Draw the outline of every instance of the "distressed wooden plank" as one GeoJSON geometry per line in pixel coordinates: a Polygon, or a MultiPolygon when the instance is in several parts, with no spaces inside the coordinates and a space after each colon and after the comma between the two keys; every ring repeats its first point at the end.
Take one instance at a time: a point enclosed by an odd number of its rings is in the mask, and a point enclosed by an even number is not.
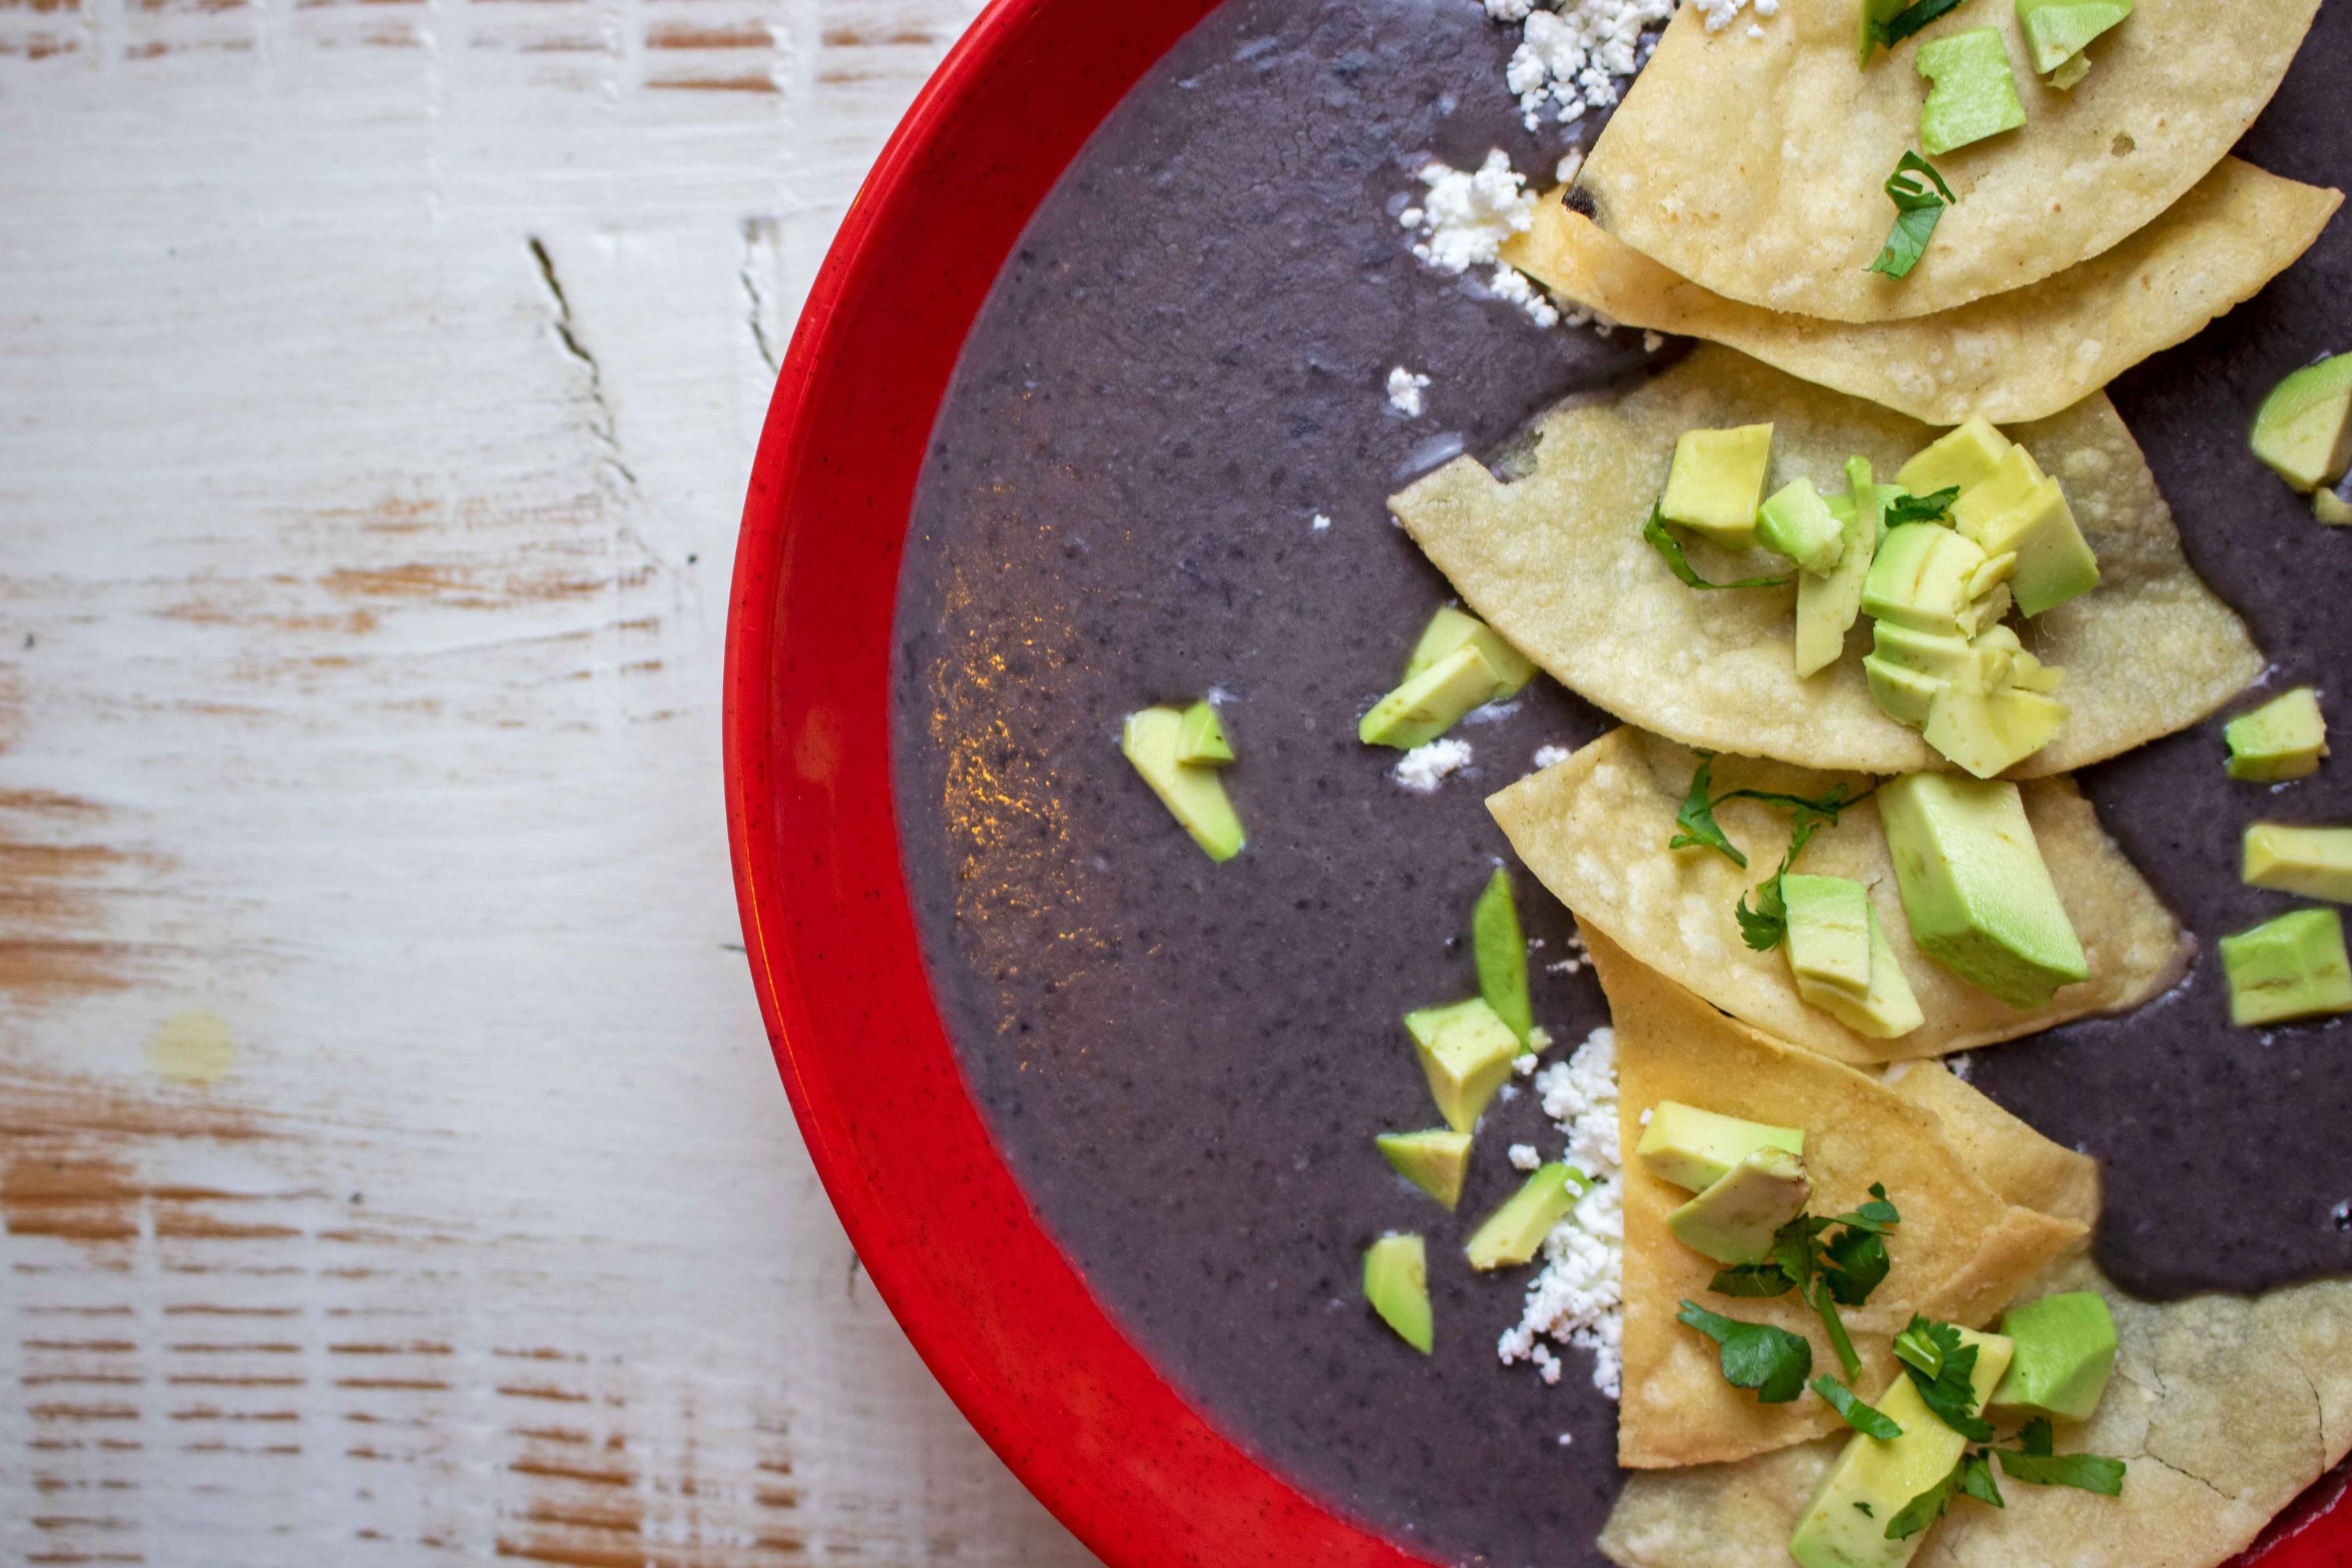
{"type": "Polygon", "coordinates": [[[743,975],[725,863],[716,710],[726,586],[742,480],[788,326],[866,161],[974,6],[961,0],[0,0],[0,1553],[14,1561],[301,1564],[468,1558],[710,1568],[833,1559],[1078,1564],[1087,1560],[970,1435],[863,1284],[791,1126],[743,975]]]}

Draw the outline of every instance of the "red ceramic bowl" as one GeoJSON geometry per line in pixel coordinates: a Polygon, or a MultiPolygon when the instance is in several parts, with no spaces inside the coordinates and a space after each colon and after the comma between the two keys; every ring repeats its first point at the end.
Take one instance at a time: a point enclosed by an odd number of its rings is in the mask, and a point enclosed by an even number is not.
{"type": "MultiPolygon", "coordinates": [[[[949,1394],[1026,1485],[1093,1551],[1119,1568],[1409,1564],[1422,1561],[1307,1498],[1220,1434],[1125,1338],[1041,1227],[970,1099],[928,986],[901,870],[887,745],[888,663],[896,587],[909,506],[931,426],[965,335],[1012,246],[1051,184],[1119,98],[1214,0],[998,0],[955,48],[898,128],[846,217],[803,314],[769,413],[746,504],[731,600],[726,676],[726,780],[733,862],[751,965],[779,1068],[821,1177],[876,1285],[949,1394]]],[[[2352,1562],[2352,1516],[2339,1472],[2273,1530],[2263,1568],[2336,1568],[2352,1562]]]]}

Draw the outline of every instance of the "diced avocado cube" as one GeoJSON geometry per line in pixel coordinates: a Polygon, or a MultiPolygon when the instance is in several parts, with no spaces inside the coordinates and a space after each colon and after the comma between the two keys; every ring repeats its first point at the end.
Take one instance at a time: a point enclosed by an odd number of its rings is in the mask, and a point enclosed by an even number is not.
{"type": "Polygon", "coordinates": [[[1211,858],[1221,863],[1233,858],[1244,845],[1244,834],[1215,769],[1192,765],[1178,761],[1185,715],[1171,707],[1152,707],[1127,715],[1122,732],[1122,752],[1171,813],[1211,858]]]}
{"type": "Polygon", "coordinates": [[[1887,488],[1873,484],[1870,464],[1859,458],[1848,460],[1849,491],[1830,499],[1826,503],[1840,525],[1841,547],[1835,565],[1826,574],[1801,573],[1797,583],[1794,668],[1801,679],[1836,663],[1843,656],[1847,634],[1860,616],[1863,589],[1883,522],[1887,488]]]}
{"type": "Polygon", "coordinates": [[[2340,479],[2352,463],[2352,353],[2336,355],[2293,372],[2273,388],[2257,411],[2250,440],[2252,453],[2299,491],[2310,491],[2340,479]]]}
{"type": "Polygon", "coordinates": [[[1979,416],[1970,418],[1912,457],[1895,474],[1895,484],[1914,496],[1932,495],[1947,489],[1966,489],[1991,472],[2014,444],[1988,421],[1979,416]]]}
{"type": "Polygon", "coordinates": [[[1902,723],[1915,727],[1925,726],[1935,697],[1946,688],[1942,679],[1918,672],[1874,654],[1864,658],[1864,667],[1871,695],[1880,710],[1902,723]]]}
{"type": "Polygon", "coordinates": [[[1233,763],[1236,758],[1213,704],[1203,699],[1184,710],[1177,744],[1177,760],[1183,764],[1213,767],[1233,763]]]}
{"type": "Polygon", "coordinates": [[[1378,1134],[1375,1144],[1394,1170],[1451,1210],[1457,1206],[1466,1174],[1472,1143],[1471,1134],[1448,1129],[1401,1133],[1378,1134]]]}
{"type": "Polygon", "coordinates": [[[1836,565],[1843,548],[1843,532],[1840,522],[1809,479],[1799,478],[1763,501],[1756,524],[1758,542],[1790,558],[1806,573],[1825,574],[1836,565]]]}
{"type": "Polygon", "coordinates": [[[2027,41],[2036,73],[2053,73],[2080,53],[2092,40],[2120,23],[2132,13],[2132,0],[2016,0],[2015,9],[2020,26],[2027,41]]]}
{"type": "Polygon", "coordinates": [[[2062,91],[2069,90],[2089,74],[2091,63],[2086,54],[2078,54],[2068,58],[2046,78],[2047,83],[2052,89],[2062,91]]]}
{"type": "Polygon", "coordinates": [[[1433,1348],[1433,1316],[1427,1286],[1424,1238],[1415,1234],[1391,1234],[1381,1237],[1365,1253],[1362,1288],[1367,1300],[1378,1316],[1410,1345],[1426,1355],[1433,1348]]]}
{"type": "Polygon", "coordinates": [[[2087,1421],[2094,1414],[2111,1375],[2117,1351],[2117,1332],[2106,1300],[2095,1292],[2081,1291],[2050,1296],[2010,1309],[2001,1321],[2000,1332],[2014,1343],[2012,1361],[1987,1405],[2005,1419],[2043,1415],[2074,1421],[2087,1421]]]}
{"type": "Polygon", "coordinates": [[[2093,590],[2100,579],[2095,555],[2084,537],[2057,479],[2044,478],[2018,504],[1989,516],[1974,511],[1958,521],[1958,526],[1993,558],[2011,552],[2018,557],[2008,577],[2020,612],[2029,618],[2093,590]]]}
{"type": "Polygon", "coordinates": [[[1979,779],[1991,779],[2049,744],[2068,718],[2069,707],[2058,698],[2014,686],[1984,692],[1968,689],[1956,684],[1948,685],[1931,700],[1922,737],[1942,755],[1979,779]]]}
{"type": "MultiPolygon", "coordinates": [[[[1856,1432],[1823,1478],[1800,1518],[1788,1549],[1801,1568],[1904,1568],[1929,1536],[1925,1531],[1897,1541],[1886,1539],[1886,1527],[1908,1502],[1943,1479],[1958,1461],[1969,1441],[1942,1422],[1925,1404],[1910,1376],[1898,1370],[1891,1384],[1872,1404],[1902,1429],[1899,1437],[1883,1440],[1856,1432]]],[[[1979,1406],[2002,1378],[2011,1360],[2012,1345],[2005,1337],[1960,1330],[1961,1342],[1978,1349],[1971,1381],[1979,1406]]]]}
{"type": "Polygon", "coordinates": [[[2325,720],[2313,688],[2299,686],[2225,723],[2224,738],[2229,752],[2227,770],[2230,778],[2274,783],[2306,776],[2317,771],[2321,758],[2329,755],[2325,720]]]}
{"type": "Polygon", "coordinates": [[[1482,996],[1523,1045],[1528,1041],[1534,1026],[1527,969],[1527,947],[1507,869],[1497,866],[1474,907],[1472,921],[1473,948],[1482,996]]]}
{"type": "Polygon", "coordinates": [[[2312,827],[2258,823],[2247,827],[2242,841],[2243,879],[2249,885],[2343,903],[2352,903],[2352,827],[2312,827]]]}
{"type": "Polygon", "coordinates": [[[1920,134],[1923,152],[1933,157],[2022,125],[2026,121],[2003,38],[1997,27],[1984,26],[1947,35],[1919,47],[1916,66],[1933,84],[1921,110],[1920,134]]]}
{"type": "Polygon", "coordinates": [[[1802,1130],[1773,1126],[1709,1111],[1668,1100],[1654,1106],[1636,1149],[1636,1156],[1654,1176],[1695,1193],[1711,1186],[1750,1152],[1773,1146],[1801,1156],[1805,1145],[1802,1130]]]}
{"type": "Polygon", "coordinates": [[[1874,655],[1882,660],[1946,681],[1956,680],[1977,683],[1979,675],[1979,652],[1969,641],[1952,633],[1921,630],[1882,619],[1874,626],[1874,655]]]}
{"type": "Polygon", "coordinates": [[[1879,29],[1906,7],[1907,0],[1863,0],[1857,67],[1867,68],[1879,44],[1879,29]]]}
{"type": "Polygon", "coordinates": [[[2222,938],[2219,944],[2230,991],[2232,1023],[2242,1026],[2258,1026],[2294,1018],[2352,1011],[2352,966],[2348,966],[2341,918],[2333,909],[2305,909],[2288,912],[2245,931],[2222,938]]]}
{"type": "Polygon", "coordinates": [[[1870,954],[1870,978],[1867,992],[1859,998],[1835,986],[1810,982],[1801,975],[1796,982],[1801,999],[1826,1012],[1846,1026],[1870,1038],[1895,1039],[1917,1029],[1924,1022],[1924,1013],[1891,945],[1874,905],[1865,907],[1870,954]]]}
{"type": "Polygon", "coordinates": [[[1726,548],[1745,549],[1756,543],[1755,524],[1769,469],[1773,426],[1764,423],[1728,429],[1687,430],[1678,439],[1660,507],[1664,521],[1689,529],[1726,548]]]}
{"type": "Polygon", "coordinates": [[[1719,1263],[1733,1266],[1762,1262],[1770,1255],[1774,1233],[1803,1212],[1811,1190],[1802,1158],[1783,1149],[1769,1147],[1751,1152],[1717,1181],[1668,1215],[1668,1228],[1683,1244],[1719,1263]]]}
{"type": "Polygon", "coordinates": [[[1497,689],[1490,700],[1501,700],[1516,694],[1533,678],[1534,664],[1483,621],[1452,606],[1443,606],[1435,613],[1419,638],[1402,674],[1408,681],[1464,645],[1475,646],[1497,675],[1497,689]]]}
{"type": "Polygon", "coordinates": [[[1403,1023],[1416,1046],[1433,1099],[1448,1124],[1456,1131],[1470,1132],[1496,1090],[1510,1077],[1513,1058],[1522,1050],[1518,1038],[1482,997],[1452,1005],[1408,1013],[1403,1023]]]}
{"type": "Polygon", "coordinates": [[[2320,488],[2312,494],[2312,509],[2316,521],[2327,526],[2341,526],[2352,524],[2352,501],[2346,499],[2339,488],[2320,488]]]}
{"type": "Polygon", "coordinates": [[[1871,976],[1867,893],[1861,882],[1847,878],[1786,873],[1780,881],[1786,911],[1786,949],[1790,968],[1801,984],[1807,980],[1835,986],[1857,996],[1866,993],[1871,976]]]}
{"type": "Polygon", "coordinates": [[[1883,784],[1876,797],[1909,928],[1919,949],[1963,979],[2018,1008],[2041,1006],[2062,985],[2089,978],[2089,964],[2038,847],[2017,784],[1922,772],[1883,784]]]}
{"type": "Polygon", "coordinates": [[[2013,443],[1980,478],[1963,487],[1950,511],[1954,526],[1974,538],[1974,530],[1990,520],[2026,502],[2047,478],[2028,448],[2013,443]]]}
{"type": "Polygon", "coordinates": [[[1917,629],[1952,634],[1959,629],[1973,600],[1968,585],[1988,558],[1980,548],[1954,531],[1933,523],[1910,523],[1892,529],[1879,545],[1864,584],[1862,609],[1878,620],[1890,620],[1917,629]]]}
{"type": "Polygon", "coordinates": [[[1383,697],[1360,721],[1360,739],[1362,742],[1409,750],[1433,741],[1465,715],[1491,700],[1501,686],[1497,674],[1476,646],[1467,643],[1440,658],[1383,697]]]}
{"type": "Polygon", "coordinates": [[[1483,1271],[1531,1261],[1550,1231],[1565,1216],[1590,1184],[1564,1163],[1547,1163],[1531,1173],[1520,1188],[1481,1224],[1465,1244],[1465,1255],[1474,1268],[1483,1271]]]}

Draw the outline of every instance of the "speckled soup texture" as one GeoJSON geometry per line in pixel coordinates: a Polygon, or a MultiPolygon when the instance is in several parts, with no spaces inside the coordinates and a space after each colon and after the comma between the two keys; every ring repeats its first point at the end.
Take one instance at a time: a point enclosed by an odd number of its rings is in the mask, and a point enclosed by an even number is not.
{"type": "MultiPolygon", "coordinates": [[[[1392,214],[1430,155],[1465,167],[1501,145],[1522,170],[1548,170],[1566,143],[1522,130],[1501,78],[1513,37],[1467,0],[1230,0],[1128,96],[1038,212],[965,346],[917,499],[899,608],[895,760],[908,875],[938,996],[974,1091],[1045,1223],[1140,1345],[1227,1430],[1306,1489],[1396,1539],[1446,1560],[1583,1564],[1614,1489],[1612,1412],[1575,1351],[1559,1387],[1496,1362],[1496,1338],[1517,1320],[1526,1271],[1475,1278],[1458,1257],[1467,1229],[1516,1184],[1509,1143],[1559,1144],[1529,1092],[1490,1111],[1458,1216],[1392,1177],[1370,1136],[1435,1121],[1398,1017],[1475,988],[1464,936],[1470,902],[1506,847],[1481,797],[1527,771],[1538,746],[1587,742],[1607,718],[1540,679],[1507,714],[1458,729],[1475,762],[1431,796],[1405,793],[1353,732],[1447,586],[1386,517],[1384,496],[1458,449],[1489,454],[1561,395],[1644,369],[1634,335],[1549,331],[1412,260],[1392,214]],[[1228,784],[1251,836],[1240,859],[1213,867],[1173,826],[1115,749],[1126,710],[1217,689],[1241,760],[1228,784]],[[1389,1228],[1428,1235],[1439,1343],[1425,1362],[1370,1319],[1356,1289],[1362,1247],[1389,1228]],[[1398,415],[1381,390],[1395,365],[1432,377],[1423,417],[1398,415]]],[[[2334,1210],[2352,1195],[2352,1092],[2339,1026],[2231,1030],[2211,943],[2289,902],[2238,886],[2235,847],[2244,822],[2352,817],[2345,764],[2275,792],[2222,778],[2218,720],[2086,776],[2107,825],[2197,934],[2205,952],[2186,986],[2148,1009],[1978,1055],[1975,1081],[2045,1130],[2108,1163],[2105,1266],[2149,1293],[2252,1289],[2352,1266],[2334,1210]]],[[[2318,351],[2352,346],[2352,240],[2341,226],[2261,299],[2114,389],[2175,505],[2195,562],[2256,628],[2279,685],[2337,678],[2352,596],[2352,531],[2325,531],[2243,449],[2250,410],[2275,378],[2318,351]]],[[[2352,15],[2332,7],[2245,153],[2270,170],[2324,184],[2352,169],[2352,124],[2327,100],[2322,61],[2343,58],[2352,15]]],[[[1589,973],[1566,972],[1568,916],[1521,874],[1538,1016],[1567,1051],[1606,1016],[1589,973]]]]}

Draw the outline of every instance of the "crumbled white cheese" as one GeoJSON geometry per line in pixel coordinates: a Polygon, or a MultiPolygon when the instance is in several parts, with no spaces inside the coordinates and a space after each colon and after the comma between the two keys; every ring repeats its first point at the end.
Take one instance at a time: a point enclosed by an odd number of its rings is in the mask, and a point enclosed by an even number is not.
{"type": "Polygon", "coordinates": [[[1972,1076],[1973,1063],[1971,1057],[1966,1053],[1960,1053],[1947,1058],[1944,1064],[1953,1076],[1963,1082],[1969,1081],[1972,1076]]]}
{"type": "Polygon", "coordinates": [[[1535,1364],[1543,1382],[1548,1385],[1556,1385],[1561,1377],[1563,1367],[1558,1356],[1543,1344],[1538,1342],[1531,1348],[1530,1358],[1535,1364]]]}
{"type": "Polygon", "coordinates": [[[1539,1058],[1535,1052],[1529,1051],[1514,1058],[1512,1064],[1515,1074],[1520,1078],[1531,1077],[1539,1064],[1539,1058]]]}
{"type": "Polygon", "coordinates": [[[1645,1108],[1641,1114],[1638,1124],[1644,1128],[1649,1127],[1653,1114],[1653,1108],[1645,1108]]]}
{"type": "Polygon", "coordinates": [[[1496,266],[1489,280],[1489,287],[1496,295],[1522,310],[1538,327],[1549,329],[1560,323],[1561,313],[1549,296],[1537,288],[1526,275],[1508,266],[1496,266]]]}
{"type": "Polygon", "coordinates": [[[1432,384],[1429,375],[1412,373],[1401,365],[1391,370],[1386,380],[1386,395],[1390,405],[1405,417],[1419,417],[1425,410],[1425,390],[1432,384]]]}
{"type": "Polygon", "coordinates": [[[1554,744],[1547,744],[1538,748],[1532,756],[1532,766],[1538,770],[1549,768],[1568,760],[1573,754],[1570,748],[1554,744]]]}
{"type": "Polygon", "coordinates": [[[1463,171],[1434,161],[1423,168],[1418,177],[1426,188],[1425,200],[1399,213],[1399,224],[1419,236],[1411,247],[1416,258],[1438,270],[1459,277],[1474,268],[1492,268],[1486,280],[1488,289],[1547,329],[1559,323],[1562,314],[1554,301],[1522,273],[1498,260],[1501,245],[1531,226],[1537,197],[1501,149],[1494,149],[1475,171],[1463,171]]]}
{"type": "Polygon", "coordinates": [[[1446,737],[1408,751],[1396,763],[1391,775],[1397,784],[1414,793],[1433,794],[1444,778],[1469,764],[1474,755],[1469,743],[1446,737]]]}
{"type": "Polygon", "coordinates": [[[1619,100],[1619,81],[1635,72],[1643,32],[1671,18],[1675,0],[1570,0],[1555,10],[1511,0],[1486,0],[1489,16],[1498,22],[1521,22],[1523,37],[1506,70],[1507,86],[1517,98],[1526,127],[1536,130],[1548,106],[1564,125],[1580,120],[1588,109],[1606,108],[1619,100]]]}
{"type": "Polygon", "coordinates": [[[1523,20],[1532,9],[1534,0],[1484,0],[1485,7],[1490,18],[1499,22],[1511,22],[1523,20]]]}
{"type": "Polygon", "coordinates": [[[1514,1168],[1522,1171],[1533,1171],[1538,1168],[1542,1163],[1540,1154],[1534,1145],[1527,1143],[1516,1143],[1508,1146],[1507,1158],[1514,1168]]]}
{"type": "Polygon", "coordinates": [[[1567,185],[1573,182],[1580,172],[1585,155],[1581,149],[1571,149],[1559,159],[1555,168],[1555,184],[1567,185]]]}
{"type": "Polygon", "coordinates": [[[1654,354],[1663,347],[1665,340],[1663,335],[1654,331],[1644,330],[1643,340],[1643,353],[1654,354]]]}
{"type": "Polygon", "coordinates": [[[1318,512],[1313,516],[1310,525],[1313,531],[1323,531],[1330,528],[1332,521],[1328,516],[1318,512]]]}
{"type": "Polygon", "coordinates": [[[1732,22],[1745,6],[1746,0],[1692,0],[1703,17],[1706,31],[1712,33],[1720,31],[1732,22]]]}
{"type": "Polygon", "coordinates": [[[1574,1440],[1572,1432],[1563,1432],[1559,1435],[1557,1440],[1558,1446],[1564,1447],[1571,1446],[1574,1440]]]}
{"type": "Polygon", "coordinates": [[[1765,37],[1765,31],[1760,24],[1751,23],[1746,29],[1746,37],[1753,41],[1765,37]]]}
{"type": "Polygon", "coordinates": [[[1505,1363],[1528,1360],[1552,1383],[1545,1361],[1558,1358],[1538,1341],[1545,1336],[1594,1352],[1593,1384],[1613,1399],[1622,1394],[1622,1169],[1618,1156],[1618,1108],[1612,1029],[1596,1029],[1569,1061],[1543,1069],[1535,1081],[1546,1112],[1567,1137],[1565,1158],[1592,1179],[1592,1185],[1544,1241],[1544,1268],[1528,1288],[1520,1321],[1498,1340],[1497,1354],[1505,1363]]]}

